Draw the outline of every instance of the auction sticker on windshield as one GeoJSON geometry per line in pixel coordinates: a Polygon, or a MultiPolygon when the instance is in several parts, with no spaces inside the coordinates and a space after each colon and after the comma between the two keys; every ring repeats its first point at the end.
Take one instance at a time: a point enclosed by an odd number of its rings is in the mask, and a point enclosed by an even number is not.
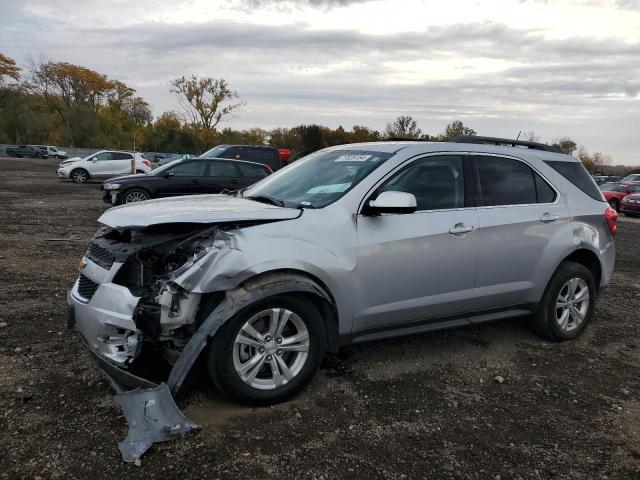
{"type": "Polygon", "coordinates": [[[360,162],[365,161],[373,157],[373,155],[365,154],[346,154],[338,157],[333,161],[338,162],[360,162]]]}

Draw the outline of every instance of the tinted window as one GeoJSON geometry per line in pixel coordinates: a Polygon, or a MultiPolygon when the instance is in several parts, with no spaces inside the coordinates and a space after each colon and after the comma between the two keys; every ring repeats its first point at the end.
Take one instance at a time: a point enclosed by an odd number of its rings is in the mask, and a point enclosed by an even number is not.
{"type": "Polygon", "coordinates": [[[541,176],[534,172],[533,173],[536,187],[537,195],[537,203],[553,203],[556,198],[556,193],[553,189],[541,176]]]}
{"type": "Polygon", "coordinates": [[[268,174],[264,167],[259,166],[246,163],[242,163],[238,162],[237,166],[240,171],[242,176],[250,177],[255,178],[265,178],[268,174]]]}
{"type": "Polygon", "coordinates": [[[112,151],[111,156],[113,160],[131,160],[133,157],[133,155],[123,152],[113,152],[112,151]]]}
{"type": "Polygon", "coordinates": [[[640,192],[640,185],[632,185],[628,187],[628,191],[631,193],[636,193],[640,192]]]}
{"type": "Polygon", "coordinates": [[[537,203],[536,189],[533,172],[525,163],[516,160],[498,157],[473,157],[476,162],[479,179],[481,195],[481,205],[486,206],[530,204],[537,203]]]}
{"type": "Polygon", "coordinates": [[[218,162],[210,162],[210,167],[209,176],[222,177],[237,177],[238,174],[233,162],[226,162],[220,161],[218,162]]]}
{"type": "Polygon", "coordinates": [[[462,156],[442,156],[440,157],[431,157],[416,161],[404,169],[389,180],[378,191],[399,191],[411,193],[416,197],[417,210],[434,210],[464,207],[464,188],[463,165],[462,156]]]}
{"type": "Polygon", "coordinates": [[[254,149],[252,152],[252,161],[263,164],[268,165],[274,170],[280,168],[280,163],[279,154],[273,150],[263,149],[254,149]]]}
{"type": "Polygon", "coordinates": [[[575,186],[591,197],[602,202],[603,197],[597,186],[584,167],[581,162],[548,161],[544,162],[550,166],[575,186]]]}
{"type": "Polygon", "coordinates": [[[177,165],[173,168],[168,171],[172,172],[176,176],[202,176],[204,172],[205,162],[201,161],[197,162],[188,162],[177,165]]]}

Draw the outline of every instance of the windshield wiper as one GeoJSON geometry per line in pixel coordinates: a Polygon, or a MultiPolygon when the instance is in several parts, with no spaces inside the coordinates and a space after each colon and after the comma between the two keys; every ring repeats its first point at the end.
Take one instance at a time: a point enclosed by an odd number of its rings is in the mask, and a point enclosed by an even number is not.
{"type": "Polygon", "coordinates": [[[242,197],[262,203],[267,203],[272,204],[276,206],[285,207],[285,205],[284,201],[278,199],[270,196],[264,195],[258,195],[254,196],[250,196],[242,197]]]}

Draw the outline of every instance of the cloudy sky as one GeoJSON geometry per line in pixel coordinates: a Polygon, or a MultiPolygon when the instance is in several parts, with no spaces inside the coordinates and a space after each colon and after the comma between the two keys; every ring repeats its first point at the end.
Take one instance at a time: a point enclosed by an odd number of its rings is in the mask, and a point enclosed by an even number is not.
{"type": "Polygon", "coordinates": [[[170,79],[185,73],[226,78],[248,105],[228,123],[235,128],[293,126],[303,123],[318,123],[330,126],[362,124],[381,129],[399,114],[411,114],[425,133],[439,133],[451,120],[460,119],[483,135],[514,137],[518,132],[534,130],[546,141],[569,135],[589,150],[609,153],[616,163],[640,164],[640,0],[296,0],[110,0],[0,0],[0,50],[25,66],[29,55],[81,64],[127,82],[153,105],[154,115],[178,107],[168,88],[170,79]]]}

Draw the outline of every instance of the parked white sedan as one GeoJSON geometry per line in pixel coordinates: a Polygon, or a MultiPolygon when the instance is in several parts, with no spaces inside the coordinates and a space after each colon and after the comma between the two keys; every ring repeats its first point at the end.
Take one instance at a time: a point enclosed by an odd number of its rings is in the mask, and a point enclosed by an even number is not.
{"type": "Polygon", "coordinates": [[[110,178],[115,176],[124,175],[131,173],[131,160],[135,157],[135,173],[146,173],[152,170],[150,162],[143,157],[140,153],[135,153],[120,151],[103,150],[83,158],[74,158],[66,160],[61,163],[57,172],[59,178],[68,178],[77,183],[84,183],[93,178],[110,178]]]}

